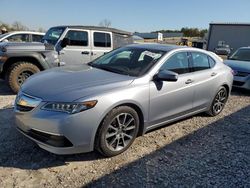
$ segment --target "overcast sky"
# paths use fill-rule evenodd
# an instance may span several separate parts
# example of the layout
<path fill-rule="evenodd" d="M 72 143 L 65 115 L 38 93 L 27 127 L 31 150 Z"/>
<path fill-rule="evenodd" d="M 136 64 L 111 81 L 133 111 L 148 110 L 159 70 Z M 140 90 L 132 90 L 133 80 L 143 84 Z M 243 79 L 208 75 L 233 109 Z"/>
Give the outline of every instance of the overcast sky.
<path fill-rule="evenodd" d="M 111 26 L 117 28 L 133 32 L 135 31 L 144 32 L 165 29 L 179 29 L 183 27 L 189 27 L 208 28 L 210 22 L 250 22 L 250 0 L 185 0 L 176 0 L 172 1 L 164 0 L 94 0 L 12 0 L 0 0 L 0 21 L 8 23 L 12 23 L 15 21 L 20 21 L 25 25 L 32 29 L 37 29 L 40 27 L 47 29 L 52 26 L 65 24 L 98 25 L 102 19 L 107 19 L 111 21 Z"/>

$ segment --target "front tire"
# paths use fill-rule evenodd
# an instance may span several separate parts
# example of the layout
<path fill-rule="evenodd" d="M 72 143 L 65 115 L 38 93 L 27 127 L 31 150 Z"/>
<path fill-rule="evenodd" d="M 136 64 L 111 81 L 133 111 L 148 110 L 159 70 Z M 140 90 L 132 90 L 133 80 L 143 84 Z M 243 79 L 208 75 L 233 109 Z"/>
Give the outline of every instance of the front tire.
<path fill-rule="evenodd" d="M 18 62 L 14 64 L 10 67 L 10 68 L 7 74 L 6 78 L 10 88 L 11 88 L 14 93 L 16 93 L 19 91 L 20 87 L 24 82 L 27 78 L 36 73 L 40 71 L 40 69 L 35 65 L 29 62 Z"/>
<path fill-rule="evenodd" d="M 102 123 L 97 133 L 96 140 L 96 149 L 103 155 L 107 157 L 111 157 L 119 154 L 123 152 L 129 148 L 134 141 L 137 136 L 139 129 L 139 118 L 137 113 L 133 108 L 126 106 L 120 106 L 116 108 L 115 108 L 110 112 L 107 114 Z"/>
<path fill-rule="evenodd" d="M 218 91 L 216 95 L 213 100 L 212 105 L 211 103 L 210 109 L 207 113 L 211 116 L 215 116 L 221 113 L 224 108 L 228 98 L 228 93 L 227 89 L 223 86 L 221 86 Z"/>

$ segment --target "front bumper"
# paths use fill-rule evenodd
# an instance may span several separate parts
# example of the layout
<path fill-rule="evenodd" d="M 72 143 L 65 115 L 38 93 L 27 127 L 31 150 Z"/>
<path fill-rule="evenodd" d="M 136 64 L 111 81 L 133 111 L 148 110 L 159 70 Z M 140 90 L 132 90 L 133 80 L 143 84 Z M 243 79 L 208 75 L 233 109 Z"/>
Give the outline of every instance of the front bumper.
<path fill-rule="evenodd" d="M 249 90 L 250 90 L 250 74 L 249 76 L 243 77 L 238 76 L 234 76 L 233 87 L 246 89 Z"/>
<path fill-rule="evenodd" d="M 42 102 L 39 106 L 32 110 L 28 112 L 20 112 L 15 106 L 15 117 L 17 129 L 23 134 L 27 137 L 34 141 L 42 148 L 50 152 L 57 154 L 69 154 L 89 152 L 94 149 L 94 142 L 95 134 L 99 124 L 98 123 L 96 113 L 94 112 L 94 108 L 80 113 L 74 114 L 69 114 L 58 112 L 47 111 L 39 109 L 46 103 Z"/>

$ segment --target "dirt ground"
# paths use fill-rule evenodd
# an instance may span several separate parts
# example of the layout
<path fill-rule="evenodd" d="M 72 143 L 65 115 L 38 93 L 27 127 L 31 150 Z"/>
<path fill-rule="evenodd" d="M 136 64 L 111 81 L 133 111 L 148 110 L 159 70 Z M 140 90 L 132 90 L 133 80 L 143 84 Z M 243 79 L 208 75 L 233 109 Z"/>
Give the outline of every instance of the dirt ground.
<path fill-rule="evenodd" d="M 61 156 L 55 155 L 41 149 L 35 144 L 16 131 L 14 124 L 13 111 L 12 104 L 15 97 L 6 86 L 4 82 L 0 80 L 0 187 L 115 187 L 187 187 L 250 187 L 250 92 L 239 90 L 234 90 L 223 112 L 218 117 L 211 117 L 201 114 L 167 126 L 158 129 L 138 138 L 128 151 L 118 156 L 111 158 L 104 158 L 96 152 L 84 154 Z"/>

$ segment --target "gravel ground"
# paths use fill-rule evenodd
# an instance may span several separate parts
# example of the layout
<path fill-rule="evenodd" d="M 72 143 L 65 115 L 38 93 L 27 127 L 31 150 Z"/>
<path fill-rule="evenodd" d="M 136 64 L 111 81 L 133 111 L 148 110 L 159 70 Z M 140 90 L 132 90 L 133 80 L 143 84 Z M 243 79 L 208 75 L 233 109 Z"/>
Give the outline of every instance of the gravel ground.
<path fill-rule="evenodd" d="M 14 127 L 12 104 L 15 96 L 8 90 L 3 81 L 0 81 L 0 187 L 80 187 L 84 186 L 93 187 L 155 187 L 157 186 L 164 187 L 250 187 L 250 93 L 243 91 L 233 91 L 224 111 L 218 117 L 208 117 L 202 114 L 156 130 L 136 139 L 136 141 L 128 151 L 118 156 L 111 158 L 102 158 L 98 153 L 94 152 L 84 154 L 60 156 L 49 153 L 41 149 L 29 140 L 16 131 Z"/>

